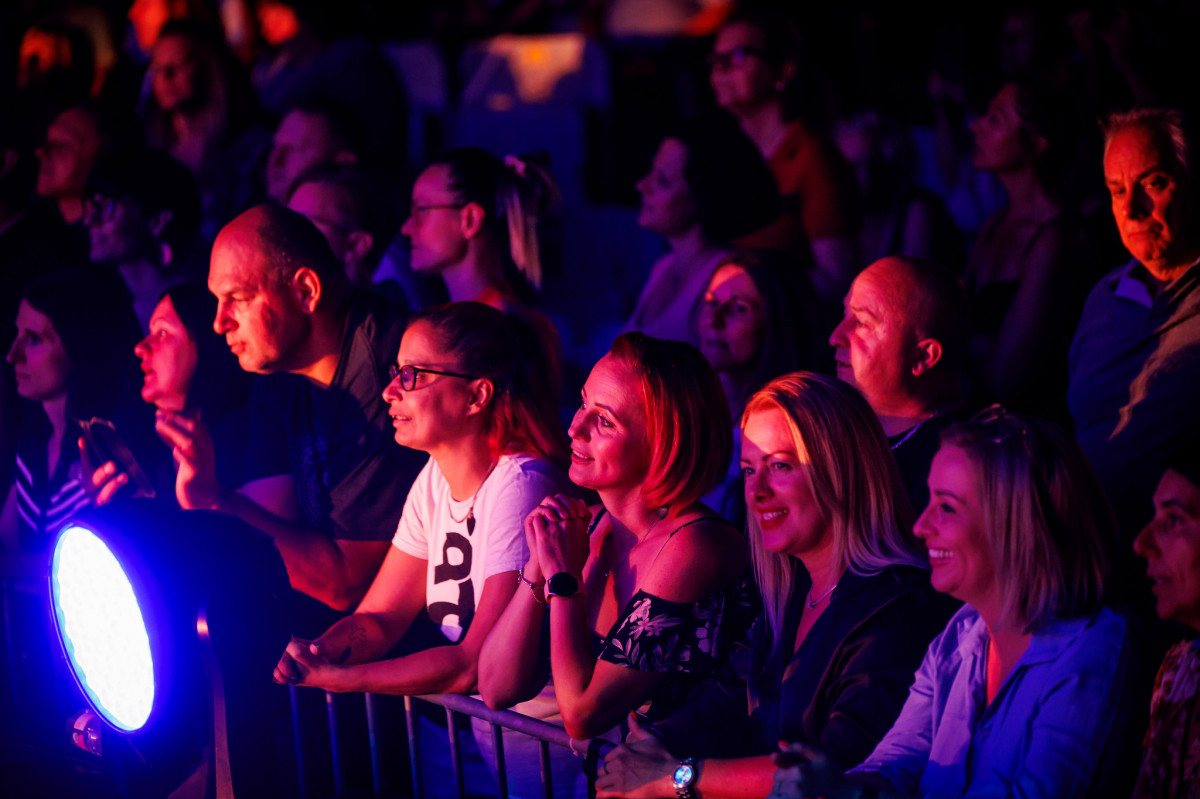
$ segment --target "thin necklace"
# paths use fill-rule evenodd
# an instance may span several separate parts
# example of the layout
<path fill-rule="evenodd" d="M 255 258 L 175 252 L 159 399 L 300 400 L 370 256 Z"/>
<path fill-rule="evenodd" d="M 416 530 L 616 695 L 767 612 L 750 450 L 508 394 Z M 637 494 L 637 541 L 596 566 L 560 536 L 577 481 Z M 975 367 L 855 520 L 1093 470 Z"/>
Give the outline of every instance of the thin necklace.
<path fill-rule="evenodd" d="M 634 545 L 627 550 L 624 556 L 602 574 L 605 579 L 611 576 L 614 571 L 624 563 L 625 563 L 631 554 L 633 548 L 637 546 L 640 541 L 635 541 Z M 647 530 L 645 536 L 642 540 L 646 540 L 654 530 L 658 523 L 662 521 L 669 514 L 665 509 L 661 509 L 659 518 L 655 520 Z"/>
<path fill-rule="evenodd" d="M 498 464 L 498 459 L 493 461 L 488 471 L 481 482 L 472 495 L 471 502 L 466 515 L 463 519 L 455 518 L 452 510 L 448 505 L 447 512 L 453 522 L 460 523 L 465 522 L 468 535 L 469 537 L 473 533 L 475 526 L 475 518 L 473 512 L 474 505 L 478 494 L 489 477 Z"/>
<path fill-rule="evenodd" d="M 836 583 L 828 589 L 828 590 L 815 600 L 813 600 L 811 586 L 808 594 L 807 605 L 809 609 L 815 609 L 821 602 L 830 597 L 832 593 L 837 587 L 837 583 Z"/>

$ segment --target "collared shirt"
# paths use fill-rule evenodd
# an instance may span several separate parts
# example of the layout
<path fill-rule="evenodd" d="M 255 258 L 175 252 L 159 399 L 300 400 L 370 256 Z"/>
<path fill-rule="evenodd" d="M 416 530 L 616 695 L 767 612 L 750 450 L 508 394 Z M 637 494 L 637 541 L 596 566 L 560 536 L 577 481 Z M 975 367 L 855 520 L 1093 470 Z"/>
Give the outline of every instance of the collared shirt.
<path fill-rule="evenodd" d="M 1078 441 L 1108 492 L 1126 532 L 1135 532 L 1149 512 L 1151 497 L 1166 458 L 1185 440 L 1200 433 L 1200 415 L 1195 412 L 1200 390 L 1200 266 L 1194 266 L 1153 297 L 1139 276 L 1146 268 L 1134 260 L 1105 276 L 1090 292 L 1069 354 L 1070 380 L 1068 399 Z"/>
<path fill-rule="evenodd" d="M 973 607 L 964 605 L 930 646 L 897 722 L 864 763 L 851 771 L 881 773 L 897 790 L 926 797 L 1082 797 L 1095 775 L 1123 694 L 1129 651 L 1125 620 L 1106 608 L 1089 618 L 1047 622 L 1035 635 L 990 705 L 987 701 L 987 655 L 990 639 L 986 625 Z"/>

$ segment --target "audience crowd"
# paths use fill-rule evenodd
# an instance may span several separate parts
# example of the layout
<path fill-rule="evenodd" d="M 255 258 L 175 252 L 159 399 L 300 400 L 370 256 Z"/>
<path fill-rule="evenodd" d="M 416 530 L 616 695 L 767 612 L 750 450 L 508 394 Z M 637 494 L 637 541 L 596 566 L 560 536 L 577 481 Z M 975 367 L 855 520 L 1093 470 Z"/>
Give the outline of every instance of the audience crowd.
<path fill-rule="evenodd" d="M 469 795 L 538 796 L 548 767 L 557 799 L 678 797 L 1091 796 L 1200 797 L 1200 101 L 1181 61 L 1200 26 L 1200 4 L 963 8 L 936 21 L 867 3 L 819 9 L 772 2 L 562 1 L 331 4 L 304 0 L 45 0 L 1 10 L 0 317 L 0 554 L 8 686 L 0 714 L 38 706 L 58 715 L 70 691 L 61 664 L 34 674 L 49 643 L 44 618 L 48 548 L 63 521 L 95 504 L 148 502 L 234 515 L 272 540 L 290 577 L 293 639 L 262 683 L 381 694 L 465 693 L 615 746 L 590 775 L 567 749 L 540 766 L 536 742 L 507 730 L 503 767 L 487 724 L 455 731 Z M 455 795 L 444 723 L 425 717 L 420 756 L 431 796 Z M 98 425 L 125 443 L 111 461 L 94 444 Z"/>

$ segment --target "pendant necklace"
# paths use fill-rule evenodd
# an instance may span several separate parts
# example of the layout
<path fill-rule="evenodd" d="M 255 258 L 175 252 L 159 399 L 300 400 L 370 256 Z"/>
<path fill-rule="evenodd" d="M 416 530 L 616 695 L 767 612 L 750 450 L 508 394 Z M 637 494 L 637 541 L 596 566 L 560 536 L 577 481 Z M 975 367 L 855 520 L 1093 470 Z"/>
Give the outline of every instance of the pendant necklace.
<path fill-rule="evenodd" d="M 479 485 L 471 497 L 471 502 L 466 515 L 461 519 L 455 518 L 453 512 L 449 506 L 447 509 L 448 514 L 454 523 L 461 523 L 465 522 L 468 536 L 472 535 L 475 528 L 475 518 L 473 512 L 474 505 L 478 494 L 495 468 L 498 464 L 498 459 L 493 461 L 488 471 Z"/>

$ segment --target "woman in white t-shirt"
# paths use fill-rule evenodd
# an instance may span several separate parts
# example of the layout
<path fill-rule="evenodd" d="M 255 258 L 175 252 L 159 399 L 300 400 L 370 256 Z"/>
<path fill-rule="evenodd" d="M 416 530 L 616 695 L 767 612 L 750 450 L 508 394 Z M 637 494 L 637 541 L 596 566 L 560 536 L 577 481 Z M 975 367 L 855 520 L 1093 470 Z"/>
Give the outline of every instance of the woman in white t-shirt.
<path fill-rule="evenodd" d="M 475 691 L 479 649 L 518 585 L 517 571 L 529 558 L 521 521 L 544 497 L 569 485 L 560 464 L 565 463 L 567 450 L 555 418 L 556 397 L 536 334 L 528 324 L 481 303 L 463 302 L 433 308 L 413 317 L 404 335 L 383 398 L 390 404 L 396 443 L 429 453 L 431 458 L 410 489 L 391 549 L 359 607 L 312 642 L 294 638 L 275 669 L 276 682 L 309 685 L 337 692 L 365 691 L 409 695 Z M 424 607 L 446 642 L 402 657 L 386 659 Z"/>

